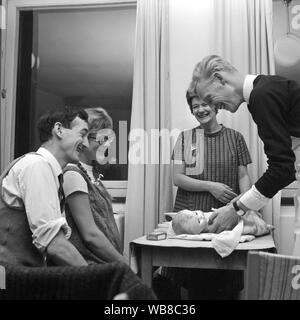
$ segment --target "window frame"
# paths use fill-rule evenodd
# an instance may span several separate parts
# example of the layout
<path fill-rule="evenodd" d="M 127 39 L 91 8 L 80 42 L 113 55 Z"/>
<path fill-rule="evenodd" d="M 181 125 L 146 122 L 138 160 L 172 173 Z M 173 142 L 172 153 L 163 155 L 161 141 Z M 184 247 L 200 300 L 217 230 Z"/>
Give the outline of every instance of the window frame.
<path fill-rule="evenodd" d="M 16 99 L 17 77 L 18 48 L 19 42 L 19 26 L 20 12 L 27 10 L 78 9 L 109 7 L 137 6 L 137 0 L 11 0 L 9 1 L 3 1 L 6 6 L 6 33 L 1 42 L 6 44 L 3 48 L 3 53 L 0 61 L 5 68 L 1 68 L 1 92 L 4 88 L 6 92 L 6 98 L 1 100 L 1 115 L 5 114 L 5 121 L 1 121 L 2 126 L 1 132 L 4 132 L 6 137 L 1 137 L 1 171 L 14 159 L 15 139 L 16 115 Z M 107 181 L 108 187 L 115 190 L 119 189 L 120 193 L 126 194 L 127 186 L 127 181 L 114 181 L 111 185 L 111 181 Z"/>

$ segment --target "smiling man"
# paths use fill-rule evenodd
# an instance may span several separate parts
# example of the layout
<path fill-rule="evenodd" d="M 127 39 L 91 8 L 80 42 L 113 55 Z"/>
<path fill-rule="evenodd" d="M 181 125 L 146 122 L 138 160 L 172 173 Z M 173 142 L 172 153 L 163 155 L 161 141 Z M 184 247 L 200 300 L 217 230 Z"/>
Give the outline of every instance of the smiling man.
<path fill-rule="evenodd" d="M 89 147 L 88 132 L 88 114 L 83 109 L 75 112 L 67 108 L 64 112 L 56 112 L 42 116 L 38 123 L 38 130 L 41 143 L 41 147 L 35 152 L 29 153 L 15 160 L 5 169 L 0 178 L 0 263 L 12 270 L 11 265 L 35 267 L 52 266 L 88 266 L 87 262 L 73 244 L 69 241 L 71 230 L 65 218 L 62 170 L 68 163 L 77 163 L 82 150 Z M 99 291 L 99 298 L 104 300 L 111 299 L 121 300 L 130 299 L 156 299 L 154 293 L 131 270 L 125 263 L 114 262 L 102 264 L 94 268 L 70 268 L 70 273 L 58 272 L 52 272 L 50 267 L 46 269 L 41 278 L 39 268 L 30 272 L 25 269 L 18 269 L 20 284 L 16 284 L 15 277 L 8 277 L 4 298 L 13 299 L 17 297 L 26 298 L 60 299 L 64 296 L 65 288 L 71 285 L 70 297 L 78 295 L 82 296 L 84 289 L 75 290 L 72 281 L 76 281 L 78 274 L 82 280 L 83 273 L 87 280 L 87 286 L 96 279 L 97 289 L 92 285 L 92 297 Z M 56 286 L 59 295 L 50 290 Z"/>
<path fill-rule="evenodd" d="M 35 153 L 29 153 L 12 162 L 3 173 L 0 179 L 1 187 L 0 210 L 0 261 L 17 265 L 34 266 L 44 266 L 47 260 L 55 265 L 86 265 L 86 262 L 76 248 L 68 241 L 71 231 L 64 216 L 64 196 L 62 188 L 62 169 L 69 163 L 77 163 L 83 145 L 88 146 L 87 134 L 88 130 L 87 115 L 84 110 L 75 112 L 68 109 L 64 112 L 57 112 L 42 116 L 39 121 L 38 128 L 41 146 Z"/>
<path fill-rule="evenodd" d="M 210 105 L 235 113 L 244 101 L 248 104 L 248 109 L 258 128 L 258 133 L 264 144 L 264 149 L 268 159 L 268 169 L 249 190 L 237 200 L 228 206 L 220 208 L 211 218 L 217 230 L 224 230 L 234 223 L 237 214 L 242 215 L 248 210 L 258 210 L 267 204 L 268 200 L 274 196 L 277 192 L 295 180 L 295 167 L 297 171 L 296 178 L 300 182 L 300 86 L 294 81 L 279 76 L 257 75 L 250 75 L 242 74 L 228 62 L 214 54 L 203 59 L 194 69 L 191 87 L 197 95 Z M 295 239 L 294 254 L 300 255 L 300 234 Z M 300 207 L 298 203 L 296 214 L 298 218 L 297 228 L 300 229 Z"/>

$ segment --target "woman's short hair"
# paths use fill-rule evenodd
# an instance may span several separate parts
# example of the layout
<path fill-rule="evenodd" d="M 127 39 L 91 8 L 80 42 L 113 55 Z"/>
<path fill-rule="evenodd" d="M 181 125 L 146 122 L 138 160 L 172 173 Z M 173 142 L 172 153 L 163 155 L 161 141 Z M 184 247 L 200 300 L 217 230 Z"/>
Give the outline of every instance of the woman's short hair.
<path fill-rule="evenodd" d="M 113 127 L 113 123 L 112 119 L 109 115 L 106 110 L 100 107 L 96 107 L 98 108 L 91 108 L 85 109 L 88 115 L 89 130 L 93 133 L 97 132 L 102 129 L 112 129 Z"/>
<path fill-rule="evenodd" d="M 189 88 L 186 92 L 186 99 L 190 109 L 191 113 L 193 113 L 192 102 L 193 98 L 197 97 L 197 95 L 194 90 L 192 90 L 189 86 Z"/>

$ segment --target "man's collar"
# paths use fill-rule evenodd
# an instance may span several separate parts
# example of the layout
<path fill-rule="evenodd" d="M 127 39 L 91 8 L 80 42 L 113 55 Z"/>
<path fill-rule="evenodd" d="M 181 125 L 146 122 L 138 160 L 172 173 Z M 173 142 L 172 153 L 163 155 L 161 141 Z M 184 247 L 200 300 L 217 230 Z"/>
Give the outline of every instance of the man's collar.
<path fill-rule="evenodd" d="M 59 163 L 52 153 L 46 149 L 42 147 L 40 147 L 37 151 L 37 153 L 43 156 L 51 166 L 54 173 L 57 176 L 62 173 L 62 169 Z"/>
<path fill-rule="evenodd" d="M 250 95 L 253 89 L 253 83 L 257 75 L 253 75 L 247 74 L 249 75 L 246 75 L 243 86 L 243 97 L 246 103 L 249 104 Z"/>

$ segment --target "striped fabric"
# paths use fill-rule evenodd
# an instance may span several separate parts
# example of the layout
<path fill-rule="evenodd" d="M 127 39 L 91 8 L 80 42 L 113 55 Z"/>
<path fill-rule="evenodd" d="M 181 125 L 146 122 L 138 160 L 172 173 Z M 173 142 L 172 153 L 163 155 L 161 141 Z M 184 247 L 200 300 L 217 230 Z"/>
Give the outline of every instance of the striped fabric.
<path fill-rule="evenodd" d="M 252 162 L 247 146 L 243 137 L 239 132 L 222 126 L 219 132 L 212 134 L 204 133 L 204 159 L 203 172 L 198 175 L 189 175 L 190 177 L 201 180 L 219 182 L 223 183 L 231 187 L 235 193 L 240 194 L 238 179 L 238 166 L 242 165 L 245 166 Z M 218 208 L 223 206 L 224 204 L 216 199 L 208 192 L 191 192 L 178 188 L 175 202 L 174 211 L 179 211 L 183 209 L 209 211 L 213 208 Z M 178 138 L 172 156 L 173 160 L 185 161 L 187 152 L 192 153 L 192 159 L 196 154 L 195 144 L 196 130 L 201 128 L 197 127 L 190 130 L 182 132 Z M 195 166 L 195 163 L 185 163 L 185 168 Z M 192 145 L 187 141 L 192 140 Z"/>
<path fill-rule="evenodd" d="M 300 257 L 296 257 L 262 252 L 252 253 L 251 259 L 249 262 L 248 268 L 250 268 L 247 281 L 256 282 L 255 284 L 250 284 L 253 292 L 247 292 L 249 299 L 268 300 L 300 300 Z M 256 287 L 257 289 L 252 289 Z"/>

